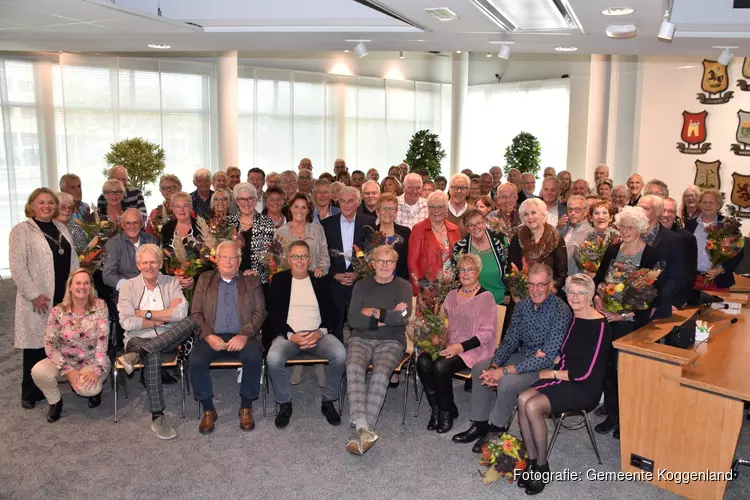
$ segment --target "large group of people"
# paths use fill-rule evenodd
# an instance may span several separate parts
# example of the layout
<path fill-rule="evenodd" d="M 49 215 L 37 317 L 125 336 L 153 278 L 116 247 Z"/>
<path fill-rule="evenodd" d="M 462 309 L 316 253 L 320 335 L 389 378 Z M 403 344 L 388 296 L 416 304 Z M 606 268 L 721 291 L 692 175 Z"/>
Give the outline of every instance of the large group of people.
<path fill-rule="evenodd" d="M 111 363 L 108 351 L 119 346 L 107 338 L 109 319 L 114 318 L 122 335 L 118 361 L 128 373 L 142 365 L 153 431 L 163 440 L 177 436 L 165 417 L 160 354 L 194 338 L 187 371 L 203 411 L 199 432 L 212 433 L 217 418 L 209 368 L 214 359 L 234 358 L 242 362 L 240 429 L 254 429 L 252 402 L 257 398 L 264 355 L 278 410 L 274 424 L 283 429 L 291 421 L 294 375 L 287 362 L 304 354 L 329 360 L 321 379 L 321 411 L 330 425 L 340 425 L 341 417 L 335 405 L 345 375 L 353 431 L 346 444 L 347 451 L 361 456 L 377 441 L 376 424 L 388 387 L 399 384 L 396 371 L 406 352 L 406 331 L 425 282 L 453 272 L 456 285 L 441 306 L 447 321 L 447 344 L 436 357 L 418 352 L 415 364 L 431 410 L 427 429 L 447 434 L 459 412 L 453 398 L 452 376 L 463 369 L 472 371 L 471 427 L 453 437 L 454 442 L 473 443 L 473 451 L 506 428 L 516 408 L 532 471 L 548 471 L 545 415 L 595 406 L 603 390 L 605 403 L 597 412 L 606 418 L 595 429 L 619 437 L 616 354 L 610 342 L 658 318 L 664 318 L 687 303 L 693 290 L 724 290 L 733 285 L 733 272 L 743 253 L 717 267 L 706 250 L 708 224 L 723 221 L 721 192 L 688 185 L 679 200 L 670 197 L 667 184 L 632 174 L 624 185 L 614 185 L 605 164 L 596 168 L 593 184 L 547 168 L 537 197 L 535 175 L 510 169 L 504 182 L 499 166 L 479 175 L 467 169 L 448 178 L 397 165 L 381 180 L 377 169 L 349 171 L 345 160 L 337 159 L 332 173 L 314 178 L 310 159 L 304 157 L 296 168 L 277 173 L 251 168 L 244 183 L 237 166 L 214 174 L 201 168 L 193 176 L 194 192 L 185 192 L 178 177 L 166 173 L 158 182 L 163 201 L 149 213 L 140 190 L 130 187 L 126 168 L 111 167 L 95 208 L 83 202 L 81 179 L 73 173 L 61 177 L 58 194 L 47 188 L 36 188 L 27 199 L 26 219 L 11 230 L 10 267 L 17 288 L 15 346 L 23 351 L 22 406 L 28 409 L 46 398 L 48 422 L 59 420 L 63 407 L 57 379 L 64 375 L 74 391 L 97 407 Z M 605 310 L 596 289 L 606 286 L 610 269 L 621 262 L 642 270 L 660 268 L 656 296 L 645 310 L 615 314 Z M 216 267 L 191 277 L 175 271 L 165 258 L 181 247 L 203 244 L 209 230 L 222 241 L 212 250 Z M 95 216 L 121 229 L 107 241 L 101 270 L 80 269 L 78 255 L 89 243 L 81 225 Z M 576 249 L 595 238 L 608 246 L 597 271 L 579 268 Z M 508 274 L 526 270 L 528 295 L 518 297 L 508 284 Z M 283 247 L 284 261 L 271 270 L 262 256 L 275 242 Z M 497 345 L 496 306 L 507 307 L 502 341 Z M 363 274 L 357 263 L 364 248 L 372 272 Z M 532 494 L 545 486 L 532 480 L 520 483 Z"/>

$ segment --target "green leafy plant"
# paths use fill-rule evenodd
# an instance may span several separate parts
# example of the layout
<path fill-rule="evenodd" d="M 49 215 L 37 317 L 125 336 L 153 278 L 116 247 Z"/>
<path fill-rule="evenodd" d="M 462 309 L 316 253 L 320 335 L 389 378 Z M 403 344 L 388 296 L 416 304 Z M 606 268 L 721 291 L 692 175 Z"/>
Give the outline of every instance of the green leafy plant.
<path fill-rule="evenodd" d="M 537 138 L 531 134 L 526 132 L 522 132 L 513 138 L 511 145 L 506 148 L 504 155 L 505 162 L 504 171 L 507 174 L 511 168 L 516 168 L 522 173 L 531 173 L 536 176 L 541 168 L 541 146 Z"/>
<path fill-rule="evenodd" d="M 438 134 L 431 133 L 429 129 L 417 131 L 410 140 L 409 149 L 406 154 L 405 161 L 410 167 L 410 171 L 421 170 L 426 170 L 432 178 L 441 174 L 441 162 L 446 156 L 445 150 L 442 147 Z"/>
<path fill-rule="evenodd" d="M 108 167 L 122 165 L 128 172 L 129 186 L 140 190 L 144 196 L 150 196 L 151 191 L 146 187 L 156 182 L 165 169 L 165 153 L 163 148 L 156 144 L 139 137 L 123 140 L 110 146 L 110 151 L 104 156 Z M 107 176 L 107 169 L 103 169 L 104 175 Z"/>

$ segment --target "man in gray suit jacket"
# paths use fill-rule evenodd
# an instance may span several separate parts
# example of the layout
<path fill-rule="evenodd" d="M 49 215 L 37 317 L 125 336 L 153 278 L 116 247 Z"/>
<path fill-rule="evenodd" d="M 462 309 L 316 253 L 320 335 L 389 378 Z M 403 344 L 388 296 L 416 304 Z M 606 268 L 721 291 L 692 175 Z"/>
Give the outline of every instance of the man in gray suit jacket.
<path fill-rule="evenodd" d="M 135 256 L 137 248 L 142 244 L 150 243 L 158 244 L 156 237 L 142 230 L 143 226 L 141 215 L 138 209 L 129 208 L 123 214 L 121 224 L 122 232 L 107 242 L 105 246 L 106 254 L 103 266 L 103 279 L 104 283 L 115 290 L 114 302 L 117 303 L 117 294 L 125 281 L 136 276 L 141 272 L 137 268 Z"/>

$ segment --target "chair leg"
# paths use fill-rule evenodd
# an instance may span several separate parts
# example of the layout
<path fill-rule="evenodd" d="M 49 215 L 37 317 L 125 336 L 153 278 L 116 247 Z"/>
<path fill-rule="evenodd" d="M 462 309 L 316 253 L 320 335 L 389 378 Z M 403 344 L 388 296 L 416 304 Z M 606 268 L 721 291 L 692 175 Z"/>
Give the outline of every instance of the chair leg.
<path fill-rule="evenodd" d="M 182 409 L 182 418 L 184 419 L 186 416 L 186 397 L 185 382 L 184 365 L 180 360 L 179 365 L 180 377 L 181 387 Z"/>
<path fill-rule="evenodd" d="M 339 415 L 342 416 L 343 414 L 343 400 L 345 396 L 345 377 L 342 377 L 340 386 L 339 397 L 339 409 L 338 407 Z"/>
<path fill-rule="evenodd" d="M 127 389 L 127 377 L 121 377 L 121 383 L 124 393 L 125 399 L 129 399 L 129 397 Z"/>
<path fill-rule="evenodd" d="M 113 368 L 113 374 L 112 376 L 114 384 L 114 423 L 117 423 L 117 412 L 118 394 L 119 390 L 118 377 L 119 370 L 117 368 Z"/>
<path fill-rule="evenodd" d="M 263 415 L 265 419 L 266 413 L 267 389 L 268 382 L 267 369 L 267 365 L 265 357 L 262 361 L 261 372 L 261 387 L 260 387 L 262 399 Z"/>
<path fill-rule="evenodd" d="M 586 427 L 593 447 L 597 458 L 598 464 L 602 464 L 601 458 L 595 438 L 592 425 L 587 412 L 584 409 L 583 414 L 584 418 Z"/>
<path fill-rule="evenodd" d="M 553 448 L 561 427 L 565 417 L 565 414 L 562 414 L 558 420 L 555 426 L 550 442 L 548 449 L 548 460 L 551 455 Z"/>
<path fill-rule="evenodd" d="M 405 425 L 406 414 L 407 410 L 407 405 L 409 385 L 410 371 L 408 362 L 407 361 L 406 369 L 405 384 L 403 400 L 402 419 L 402 425 Z"/>
<path fill-rule="evenodd" d="M 200 419 L 201 415 L 201 403 L 200 401 L 196 401 L 197 403 L 197 419 Z"/>
<path fill-rule="evenodd" d="M 415 411 L 414 417 L 417 418 L 420 410 L 421 404 L 421 402 L 423 398 L 424 392 L 424 388 L 422 388 L 422 389 L 417 400 L 417 403 Z"/>
<path fill-rule="evenodd" d="M 509 430 L 513 422 L 515 416 L 518 409 L 518 405 L 517 402 L 513 410 L 506 425 L 506 429 L 508 429 Z"/>

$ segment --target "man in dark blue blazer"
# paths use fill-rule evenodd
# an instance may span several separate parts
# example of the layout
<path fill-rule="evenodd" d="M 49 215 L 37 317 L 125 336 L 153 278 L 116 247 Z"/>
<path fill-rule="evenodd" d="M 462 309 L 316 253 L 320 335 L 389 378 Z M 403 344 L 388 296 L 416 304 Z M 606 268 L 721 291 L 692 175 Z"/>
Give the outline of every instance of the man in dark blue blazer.
<path fill-rule="evenodd" d="M 341 213 L 329 217 L 321 221 L 326 237 L 329 250 L 331 254 L 329 273 L 331 291 L 338 313 L 338 323 L 335 333 L 337 337 L 343 338 L 343 328 L 347 309 L 351 296 L 353 285 L 359 277 L 350 263 L 354 245 L 364 250 L 366 240 L 371 238 L 375 225 L 375 218 L 357 212 L 360 205 L 360 192 L 355 188 L 348 186 L 341 189 L 339 196 L 339 206 Z"/>
<path fill-rule="evenodd" d="M 697 242 L 695 236 L 681 227 L 677 222 L 677 203 L 672 197 L 664 197 L 664 211 L 660 220 L 662 226 L 673 231 L 681 238 L 684 251 L 684 274 L 683 287 L 679 296 L 677 307 L 682 307 L 689 299 L 697 277 L 697 265 L 698 257 Z"/>

